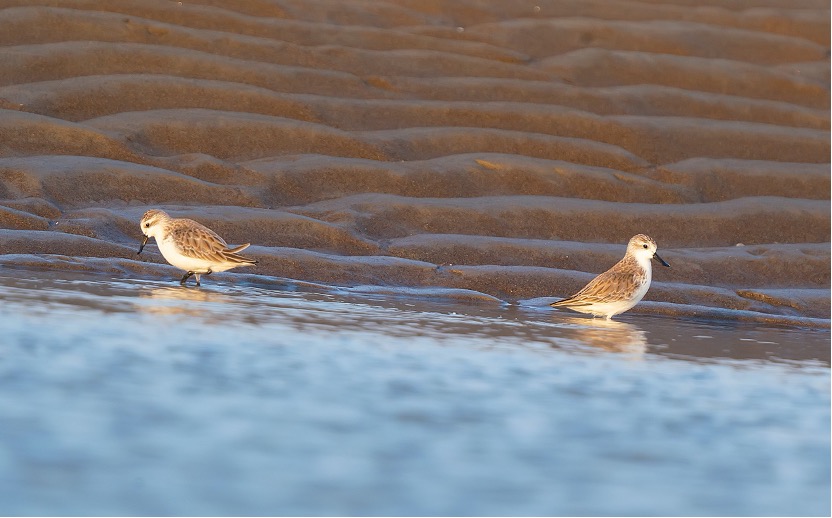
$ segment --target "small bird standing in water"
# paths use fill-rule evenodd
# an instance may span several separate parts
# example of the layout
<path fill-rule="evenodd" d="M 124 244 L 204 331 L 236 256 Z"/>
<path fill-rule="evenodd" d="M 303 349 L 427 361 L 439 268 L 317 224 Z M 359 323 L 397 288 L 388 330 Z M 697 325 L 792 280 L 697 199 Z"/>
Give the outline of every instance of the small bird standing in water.
<path fill-rule="evenodd" d="M 652 259 L 656 259 L 665 267 L 671 266 L 657 255 L 657 243 L 651 238 L 643 234 L 638 234 L 630 239 L 625 256 L 610 269 L 596 277 L 577 293 L 570 297 L 550 304 L 553 307 L 565 307 L 575 311 L 604 317 L 609 321 L 612 316 L 625 312 L 641 301 L 650 287 L 652 276 Z"/>
<path fill-rule="evenodd" d="M 240 266 L 256 265 L 258 261 L 238 255 L 239 252 L 249 247 L 249 242 L 234 248 L 229 248 L 225 241 L 212 230 L 193 220 L 182 218 L 171 218 L 165 211 L 152 209 L 146 212 L 141 220 L 140 225 L 144 238 L 137 253 L 140 254 L 150 238 L 155 237 L 161 254 L 172 265 L 187 272 L 179 283 L 184 285 L 189 277 L 196 276 L 196 286 L 200 286 L 200 276 L 228 270 Z"/>

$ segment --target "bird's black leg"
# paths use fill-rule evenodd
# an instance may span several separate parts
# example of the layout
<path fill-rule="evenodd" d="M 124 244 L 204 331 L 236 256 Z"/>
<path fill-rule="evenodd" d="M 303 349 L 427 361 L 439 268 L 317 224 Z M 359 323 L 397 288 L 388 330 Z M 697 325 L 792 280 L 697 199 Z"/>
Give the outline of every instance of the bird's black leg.
<path fill-rule="evenodd" d="M 180 282 L 180 283 L 183 287 L 186 283 L 187 279 L 193 275 L 194 275 L 194 272 L 192 271 L 188 271 L 183 277 Z M 197 281 L 197 285 L 199 285 L 198 279 Z"/>

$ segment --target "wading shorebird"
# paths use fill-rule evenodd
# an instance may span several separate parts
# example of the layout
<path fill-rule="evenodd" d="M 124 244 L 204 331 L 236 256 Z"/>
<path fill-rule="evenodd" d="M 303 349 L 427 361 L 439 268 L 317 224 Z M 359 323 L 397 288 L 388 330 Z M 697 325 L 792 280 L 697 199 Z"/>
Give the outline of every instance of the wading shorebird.
<path fill-rule="evenodd" d="M 249 242 L 234 248 L 229 248 L 225 241 L 212 230 L 193 220 L 182 218 L 171 218 L 165 211 L 153 209 L 146 212 L 141 219 L 140 226 L 144 236 L 137 254 L 140 254 L 150 238 L 154 237 L 161 253 L 170 264 L 187 272 L 179 283 L 184 286 L 189 277 L 196 276 L 196 286 L 200 286 L 200 276 L 228 270 L 240 266 L 256 265 L 258 261 L 238 255 L 239 252 L 249 247 Z"/>
<path fill-rule="evenodd" d="M 639 234 L 630 239 L 625 256 L 611 268 L 593 279 L 582 289 L 570 297 L 550 304 L 554 307 L 565 307 L 575 311 L 604 317 L 609 321 L 612 316 L 625 312 L 641 301 L 650 287 L 652 276 L 652 259 L 656 259 L 665 267 L 671 266 L 658 255 L 656 242 L 647 235 Z"/>

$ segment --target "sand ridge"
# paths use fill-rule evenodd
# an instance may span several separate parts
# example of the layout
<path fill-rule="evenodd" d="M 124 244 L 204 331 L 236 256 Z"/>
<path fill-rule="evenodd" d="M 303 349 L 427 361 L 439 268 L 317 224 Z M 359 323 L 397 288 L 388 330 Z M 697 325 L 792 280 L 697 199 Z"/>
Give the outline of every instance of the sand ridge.
<path fill-rule="evenodd" d="M 654 237 L 673 268 L 658 270 L 645 304 L 632 311 L 729 317 L 793 324 L 820 325 L 829 316 L 830 226 L 829 5 L 816 0 L 598 1 L 472 2 L 323 0 L 145 2 L 134 0 L 0 0 L 0 259 L 1 264 L 98 271 L 128 275 L 168 276 L 171 272 L 153 246 L 142 263 L 134 257 L 140 214 L 152 206 L 208 224 L 232 243 L 250 242 L 261 265 L 239 278 L 268 283 L 268 276 L 381 292 L 399 287 L 417 295 L 438 288 L 457 290 L 465 300 L 515 300 L 566 296 L 619 259 L 630 236 L 643 231 Z"/>

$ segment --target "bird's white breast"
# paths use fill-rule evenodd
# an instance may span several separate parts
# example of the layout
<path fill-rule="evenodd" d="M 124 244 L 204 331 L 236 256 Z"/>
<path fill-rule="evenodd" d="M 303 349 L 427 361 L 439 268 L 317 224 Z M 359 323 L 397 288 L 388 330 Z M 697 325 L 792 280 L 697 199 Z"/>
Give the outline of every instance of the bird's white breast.
<path fill-rule="evenodd" d="M 183 270 L 189 271 L 193 271 L 197 273 L 205 273 L 212 266 L 211 262 L 187 256 L 183 254 L 173 238 L 169 236 L 161 240 L 157 239 L 157 241 L 160 251 L 166 260 L 172 265 Z"/>

